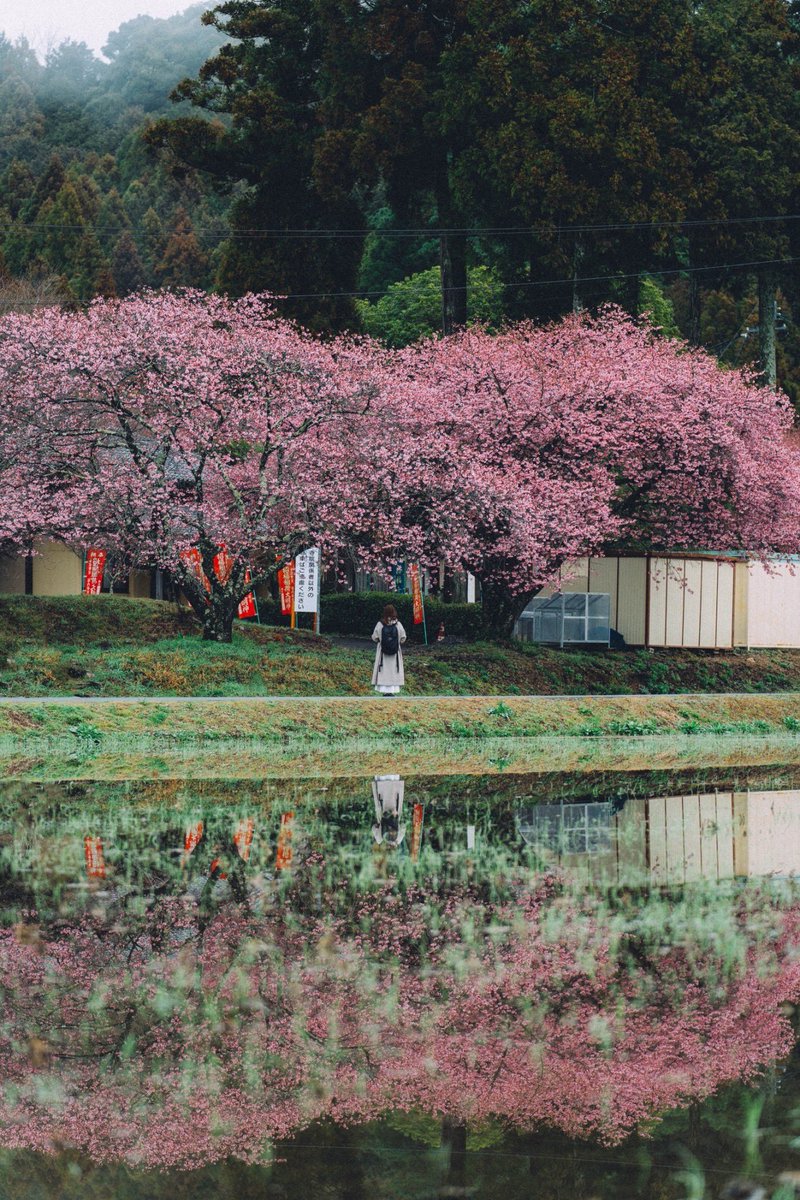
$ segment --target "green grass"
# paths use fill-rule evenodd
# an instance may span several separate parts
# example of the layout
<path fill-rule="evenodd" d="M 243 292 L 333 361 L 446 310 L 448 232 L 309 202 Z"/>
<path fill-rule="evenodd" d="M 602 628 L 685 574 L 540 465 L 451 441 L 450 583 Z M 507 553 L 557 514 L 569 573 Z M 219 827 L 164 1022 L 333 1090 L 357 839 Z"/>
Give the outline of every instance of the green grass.
<path fill-rule="evenodd" d="M 42 598 L 0 596 L 0 696 L 253 696 L 368 695 L 371 691 L 372 643 L 354 648 L 333 639 L 275 627 L 237 626 L 232 645 L 204 643 L 193 615 L 170 604 L 116 597 Z M 800 651 L 738 651 L 734 652 L 559 650 L 544 647 L 485 643 L 410 646 L 406 655 L 407 693 L 418 695 L 473 695 L 514 696 L 567 694 L 648 694 L 656 696 L 672 692 L 758 692 L 800 690 Z"/>

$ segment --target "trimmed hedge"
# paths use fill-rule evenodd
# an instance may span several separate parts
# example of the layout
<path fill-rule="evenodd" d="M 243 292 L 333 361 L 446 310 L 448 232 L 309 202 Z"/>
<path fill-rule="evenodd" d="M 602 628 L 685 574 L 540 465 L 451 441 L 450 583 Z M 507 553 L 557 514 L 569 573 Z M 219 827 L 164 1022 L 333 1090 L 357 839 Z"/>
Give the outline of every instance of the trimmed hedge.
<path fill-rule="evenodd" d="M 386 603 L 394 605 L 410 641 L 423 642 L 423 625 L 413 626 L 412 598 L 410 594 L 375 592 L 353 593 L 323 593 L 321 604 L 321 628 L 323 633 L 370 637 Z M 487 637 L 482 607 L 478 604 L 446 603 L 432 597 L 426 597 L 425 608 L 429 640 L 434 641 L 439 625 L 443 621 L 447 636 L 455 636 L 470 640 L 480 640 Z M 287 625 L 290 618 L 282 616 L 279 605 L 271 599 L 259 597 L 259 608 L 262 621 L 269 624 Z M 310 621 L 302 614 L 298 622 L 304 626 Z"/>

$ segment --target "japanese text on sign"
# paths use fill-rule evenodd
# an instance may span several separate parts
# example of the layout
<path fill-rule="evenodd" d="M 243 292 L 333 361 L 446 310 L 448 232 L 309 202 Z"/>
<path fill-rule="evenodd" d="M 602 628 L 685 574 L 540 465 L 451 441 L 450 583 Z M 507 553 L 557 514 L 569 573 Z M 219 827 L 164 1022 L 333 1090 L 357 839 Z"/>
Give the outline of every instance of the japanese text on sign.
<path fill-rule="evenodd" d="M 314 613 L 318 612 L 319 596 L 319 576 L 320 554 L 319 548 L 313 547 L 296 556 L 295 583 L 295 611 L 299 613 Z"/>
<path fill-rule="evenodd" d="M 84 593 L 89 594 L 100 594 L 102 587 L 103 578 L 107 554 L 105 550 L 93 548 L 87 550 L 86 555 L 84 582 Z"/>

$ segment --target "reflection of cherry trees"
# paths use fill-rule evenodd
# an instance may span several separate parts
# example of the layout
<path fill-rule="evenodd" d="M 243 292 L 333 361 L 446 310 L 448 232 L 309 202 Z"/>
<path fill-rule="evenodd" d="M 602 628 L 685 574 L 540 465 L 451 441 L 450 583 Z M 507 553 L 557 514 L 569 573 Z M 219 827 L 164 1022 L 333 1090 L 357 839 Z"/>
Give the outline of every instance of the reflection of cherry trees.
<path fill-rule="evenodd" d="M 201 922 L 194 906 L 170 897 L 146 913 L 39 928 L 34 922 L 0 933 L 0 1076 L 0 1139 L 4 1146 L 48 1150 L 69 1144 L 101 1161 L 122 1160 L 142 1166 L 191 1167 L 230 1156 L 251 1160 L 269 1158 L 271 1140 L 290 1135 L 319 1117 L 358 1123 L 390 1111 L 418 1109 L 456 1123 L 499 1119 L 517 1127 L 553 1126 L 573 1135 L 616 1141 L 673 1105 L 707 1095 L 725 1081 L 747 1077 L 788 1050 L 792 1036 L 779 1005 L 800 995 L 800 967 L 793 955 L 800 925 L 800 904 L 750 906 L 746 897 L 697 896 L 669 906 L 658 896 L 628 906 L 562 893 L 552 880 L 535 888 L 510 880 L 506 898 L 493 902 L 465 885 L 436 900 L 427 892 L 381 884 L 356 896 L 344 885 L 330 886 L 312 856 L 262 916 L 228 904 Z"/>

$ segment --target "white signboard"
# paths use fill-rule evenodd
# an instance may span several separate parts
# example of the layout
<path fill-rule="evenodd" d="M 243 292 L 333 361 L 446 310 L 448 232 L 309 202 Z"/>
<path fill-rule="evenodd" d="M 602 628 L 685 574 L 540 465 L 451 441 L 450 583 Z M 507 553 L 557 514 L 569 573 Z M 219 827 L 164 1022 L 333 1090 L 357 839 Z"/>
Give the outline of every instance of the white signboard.
<path fill-rule="evenodd" d="M 312 547 L 297 556 L 295 562 L 295 613 L 318 613 L 319 602 L 320 551 L 318 547 Z"/>

